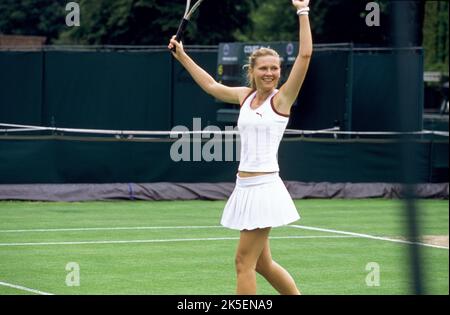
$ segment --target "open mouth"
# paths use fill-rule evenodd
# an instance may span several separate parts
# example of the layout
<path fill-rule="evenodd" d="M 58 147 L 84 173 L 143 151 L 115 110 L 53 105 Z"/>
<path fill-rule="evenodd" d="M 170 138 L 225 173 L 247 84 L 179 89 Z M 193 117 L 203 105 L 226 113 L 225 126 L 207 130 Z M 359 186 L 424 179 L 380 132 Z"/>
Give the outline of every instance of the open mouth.
<path fill-rule="evenodd" d="M 262 81 L 266 83 L 272 83 L 274 80 L 274 78 L 263 78 L 263 80 Z"/>

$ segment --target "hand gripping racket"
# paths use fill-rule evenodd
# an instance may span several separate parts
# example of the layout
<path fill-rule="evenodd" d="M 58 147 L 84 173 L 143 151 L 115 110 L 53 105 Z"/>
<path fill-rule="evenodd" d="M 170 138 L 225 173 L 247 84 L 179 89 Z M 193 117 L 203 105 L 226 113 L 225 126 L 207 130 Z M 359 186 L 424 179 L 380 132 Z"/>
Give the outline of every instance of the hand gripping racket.
<path fill-rule="evenodd" d="M 191 7 L 191 0 L 187 0 L 186 7 L 186 9 L 182 20 L 179 26 L 178 30 L 176 34 L 175 40 L 179 42 L 181 40 L 184 33 L 192 15 L 197 9 L 204 0 L 199 0 Z M 175 52 L 176 48 L 174 46 L 171 50 Z"/>

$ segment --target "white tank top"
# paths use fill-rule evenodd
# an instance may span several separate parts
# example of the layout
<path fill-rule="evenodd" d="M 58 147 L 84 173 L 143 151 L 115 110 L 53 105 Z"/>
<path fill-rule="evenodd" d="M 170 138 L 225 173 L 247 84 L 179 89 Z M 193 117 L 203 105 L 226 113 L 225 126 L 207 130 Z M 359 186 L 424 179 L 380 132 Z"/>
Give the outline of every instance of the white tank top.
<path fill-rule="evenodd" d="M 289 116 L 277 112 L 273 104 L 273 98 L 279 91 L 275 90 L 257 109 L 252 109 L 250 105 L 256 96 L 256 91 L 252 92 L 244 101 L 241 107 L 238 122 L 238 128 L 240 136 L 241 148 L 239 171 L 248 172 L 278 172 L 279 168 L 277 154 L 280 143 L 289 120 Z"/>

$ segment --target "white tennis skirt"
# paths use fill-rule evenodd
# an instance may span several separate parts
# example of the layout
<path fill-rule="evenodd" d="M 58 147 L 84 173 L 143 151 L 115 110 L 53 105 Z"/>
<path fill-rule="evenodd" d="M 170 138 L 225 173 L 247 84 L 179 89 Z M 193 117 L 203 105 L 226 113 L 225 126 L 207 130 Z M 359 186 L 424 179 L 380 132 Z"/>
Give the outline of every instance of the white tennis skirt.
<path fill-rule="evenodd" d="M 300 219 L 298 212 L 292 199 L 277 171 L 276 173 L 246 178 L 237 176 L 236 186 L 224 209 L 221 221 L 221 225 L 228 228 L 238 230 L 252 230 L 262 228 L 283 226 Z"/>

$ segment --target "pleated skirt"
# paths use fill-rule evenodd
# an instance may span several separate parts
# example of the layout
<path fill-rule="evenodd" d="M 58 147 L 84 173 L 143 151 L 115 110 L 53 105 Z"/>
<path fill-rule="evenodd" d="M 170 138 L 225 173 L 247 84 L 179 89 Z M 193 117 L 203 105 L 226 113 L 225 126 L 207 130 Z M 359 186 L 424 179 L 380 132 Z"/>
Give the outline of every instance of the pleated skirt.
<path fill-rule="evenodd" d="M 224 209 L 221 221 L 221 225 L 228 228 L 236 230 L 251 230 L 270 227 L 279 227 L 296 221 L 300 219 L 299 214 L 291 197 L 282 180 L 278 172 L 270 174 L 246 178 L 242 178 L 237 175 L 236 185 Z"/>

